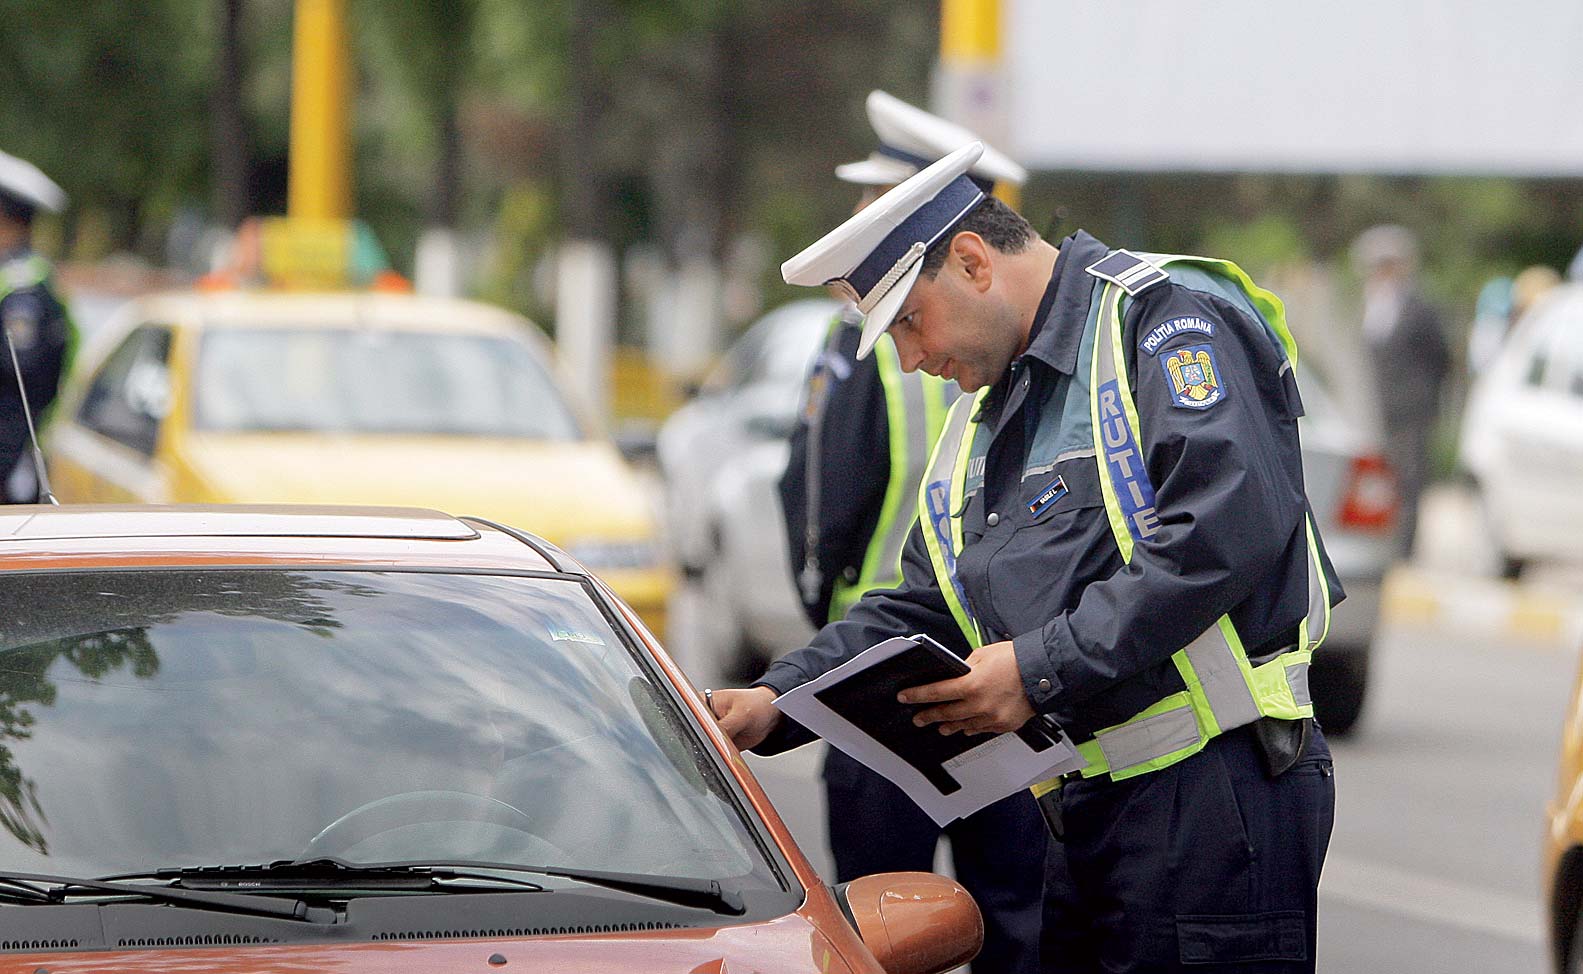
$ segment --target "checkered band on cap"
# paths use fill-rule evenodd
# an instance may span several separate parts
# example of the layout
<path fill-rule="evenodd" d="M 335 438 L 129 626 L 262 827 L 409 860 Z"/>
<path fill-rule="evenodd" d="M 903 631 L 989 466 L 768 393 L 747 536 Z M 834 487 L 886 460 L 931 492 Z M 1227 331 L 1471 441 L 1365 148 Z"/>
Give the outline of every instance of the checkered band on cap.
<path fill-rule="evenodd" d="M 985 192 L 965 173 L 948 183 L 934 198 L 918 207 L 880 242 L 856 268 L 842 278 L 832 280 L 829 284 L 844 285 L 853 294 L 860 309 L 867 312 L 912 265 L 937 241 L 954 227 L 985 198 Z"/>

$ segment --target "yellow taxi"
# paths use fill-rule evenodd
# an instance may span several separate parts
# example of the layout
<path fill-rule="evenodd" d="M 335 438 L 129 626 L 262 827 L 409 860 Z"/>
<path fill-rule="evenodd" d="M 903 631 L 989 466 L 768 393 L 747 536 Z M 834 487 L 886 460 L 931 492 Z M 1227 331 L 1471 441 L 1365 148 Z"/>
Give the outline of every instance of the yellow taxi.
<path fill-rule="evenodd" d="M 1542 851 L 1548 938 L 1554 970 L 1575 974 L 1583 971 L 1583 891 L 1583 672 L 1575 682 L 1562 733 L 1558 776 L 1555 794 L 1546 806 L 1544 842 Z"/>
<path fill-rule="evenodd" d="M 553 377 L 551 348 L 529 321 L 497 308 L 467 301 L 371 291 L 297 293 L 271 290 L 199 290 L 140 298 L 119 311 L 83 348 L 49 431 L 45 450 L 54 491 L 62 503 L 289 503 L 415 506 L 468 511 L 541 534 L 603 577 L 653 628 L 662 629 L 674 572 L 663 560 L 653 494 Z"/>

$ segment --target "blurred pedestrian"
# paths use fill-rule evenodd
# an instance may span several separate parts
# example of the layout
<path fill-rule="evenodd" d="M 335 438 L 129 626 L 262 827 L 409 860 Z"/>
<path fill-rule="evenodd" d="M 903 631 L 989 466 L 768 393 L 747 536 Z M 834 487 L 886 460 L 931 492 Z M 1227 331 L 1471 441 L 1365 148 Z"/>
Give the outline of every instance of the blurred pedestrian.
<path fill-rule="evenodd" d="M 1416 532 L 1420 497 L 1430 477 L 1430 439 L 1440 412 L 1442 387 L 1450 368 L 1450 357 L 1440 311 L 1423 296 L 1418 282 L 1419 252 L 1417 240 L 1408 229 L 1395 225 L 1379 225 L 1360 234 L 1353 246 L 1354 263 L 1364 280 L 1363 336 L 1371 357 L 1387 455 L 1396 473 L 1402 500 L 1399 545 L 1402 558 L 1411 556 Z"/>
<path fill-rule="evenodd" d="M 37 211 L 60 212 L 67 200 L 61 188 L 30 163 L 0 151 L 0 323 L 3 327 L 5 348 L 0 350 L 0 467 L 0 499 L 7 503 L 33 503 L 40 499 L 40 479 L 29 434 L 29 411 L 36 427 L 55 398 L 67 364 L 74 331 L 65 308 L 53 290 L 51 264 L 32 250 L 32 225 Z M 18 381 L 18 371 L 26 388 L 26 410 Z"/>
<path fill-rule="evenodd" d="M 1551 289 L 1563 281 L 1561 274 L 1548 265 L 1531 265 L 1512 277 L 1491 278 L 1481 289 L 1476 302 L 1474 319 L 1468 337 L 1466 369 L 1470 376 L 1476 376 L 1486 370 L 1499 353 L 1511 331 L 1522 317 Z"/>
<path fill-rule="evenodd" d="M 902 691 L 915 723 L 949 734 L 1000 735 L 1043 714 L 1077 745 L 1084 768 L 1033 787 L 1062 855 L 1050 888 L 1067 896 L 1046 918 L 1046 972 L 1314 971 L 1318 879 L 1330 836 L 1335 796 L 1329 751 L 1313 720 L 1306 671 L 1341 592 L 1307 506 L 1297 432 L 1296 348 L 1280 301 L 1227 260 L 1114 250 L 1081 230 L 1054 244 L 966 177 L 981 148 L 972 144 L 925 168 L 781 266 L 789 284 L 841 287 L 864 313 L 860 357 L 888 330 L 904 368 L 955 379 L 962 389 L 927 468 L 897 587 L 872 591 L 747 689 L 714 691 L 711 704 L 736 745 L 772 755 L 807 742 L 811 735 L 782 717 L 773 701 L 887 638 L 924 632 L 967 656 L 968 675 Z"/>
<path fill-rule="evenodd" d="M 916 496 L 927 460 L 948 408 L 960 393 L 956 384 L 921 372 L 904 373 L 892 340 L 883 336 L 865 359 L 857 356 L 863 316 L 850 302 L 831 322 L 824 348 L 806 380 L 803 415 L 792 437 L 790 461 L 780 484 L 789 550 L 805 612 L 815 628 L 839 619 L 866 592 L 899 584 L 903 543 L 916 517 Z M 957 877 L 980 904 L 985 920 L 985 946 L 972 966 L 979 972 L 1037 973 L 1042 902 L 1044 828 L 1032 796 L 1023 791 L 946 827 Z M 931 871 L 942 830 L 894 784 L 841 751 L 831 747 L 823 769 L 829 841 L 839 882 L 878 872 Z M 858 209 L 935 160 L 974 140 L 970 132 L 877 90 L 865 104 L 880 147 L 867 159 L 837 167 L 837 178 L 864 187 Z M 1027 176 L 1021 166 L 988 149 L 970 174 L 989 193 L 998 181 L 1020 185 Z"/>

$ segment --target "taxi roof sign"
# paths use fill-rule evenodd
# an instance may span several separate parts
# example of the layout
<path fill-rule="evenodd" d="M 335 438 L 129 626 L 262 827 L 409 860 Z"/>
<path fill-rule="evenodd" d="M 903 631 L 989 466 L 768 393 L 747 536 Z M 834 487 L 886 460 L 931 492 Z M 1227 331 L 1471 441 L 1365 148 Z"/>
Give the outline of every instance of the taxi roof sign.
<path fill-rule="evenodd" d="M 376 288 L 389 289 L 393 275 L 388 258 L 368 226 L 360 220 L 310 219 L 276 216 L 247 219 L 238 229 L 230 264 L 216 275 L 215 285 L 230 286 L 245 283 L 281 290 L 312 291 Z"/>

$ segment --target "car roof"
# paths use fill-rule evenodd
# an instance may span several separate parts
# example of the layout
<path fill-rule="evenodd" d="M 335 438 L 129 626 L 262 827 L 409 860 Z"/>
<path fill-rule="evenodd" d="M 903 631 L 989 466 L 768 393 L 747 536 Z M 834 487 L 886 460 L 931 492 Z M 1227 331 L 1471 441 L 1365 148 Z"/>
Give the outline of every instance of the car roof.
<path fill-rule="evenodd" d="M 357 327 L 521 336 L 529 322 L 521 316 L 487 304 L 459 299 L 373 292 L 294 292 L 260 290 L 163 292 L 136 300 L 138 318 L 210 329 L 273 327 L 290 328 Z"/>
<path fill-rule="evenodd" d="M 413 508 L 288 505 L 35 505 L 7 507 L 0 514 L 0 570 L 189 565 L 354 566 L 585 573 L 578 564 L 552 545 L 532 535 L 478 518 L 458 518 L 436 511 Z"/>

